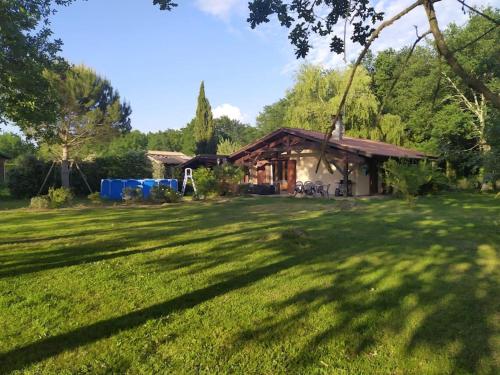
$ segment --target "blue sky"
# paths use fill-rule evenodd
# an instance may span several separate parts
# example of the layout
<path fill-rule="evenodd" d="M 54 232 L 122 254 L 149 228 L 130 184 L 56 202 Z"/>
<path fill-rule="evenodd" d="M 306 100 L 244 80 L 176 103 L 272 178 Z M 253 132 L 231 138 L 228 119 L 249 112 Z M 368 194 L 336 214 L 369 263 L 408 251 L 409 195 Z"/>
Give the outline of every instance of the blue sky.
<path fill-rule="evenodd" d="M 161 11 L 152 5 L 152 0 L 90 0 L 86 2 L 80 1 L 59 11 L 53 19 L 52 24 L 55 36 L 64 40 L 63 56 L 73 63 L 84 63 L 108 78 L 126 100 L 130 101 L 133 111 L 133 127 L 145 131 L 153 131 L 184 126 L 194 115 L 200 82 L 204 79 L 207 94 L 213 109 L 225 105 L 223 109 L 237 117 L 239 108 L 243 120 L 252 123 L 263 106 L 279 99 L 290 84 L 290 75 L 281 71 L 293 56 L 284 33 L 273 32 L 273 38 L 260 31 L 251 31 L 245 20 L 246 9 L 231 8 L 227 13 L 220 10 L 212 13 L 208 10 L 202 11 L 195 1 L 180 1 L 181 5 L 172 12 Z"/>
<path fill-rule="evenodd" d="M 142 131 L 153 131 L 183 127 L 194 115 L 200 81 L 205 80 L 206 92 L 216 116 L 223 114 L 254 124 L 256 116 L 263 107 L 279 99 L 293 83 L 293 74 L 304 61 L 295 59 L 285 31 L 275 21 L 251 31 L 246 21 L 248 15 L 247 0 L 178 0 L 179 6 L 172 12 L 161 11 L 152 5 L 152 0 L 77 0 L 73 5 L 61 8 L 52 19 L 53 32 L 64 41 L 62 55 L 72 63 L 84 63 L 109 79 L 113 85 L 131 105 L 133 110 L 132 126 Z M 397 48 L 413 42 L 415 33 L 413 25 L 418 25 L 420 32 L 428 28 L 423 9 L 417 9 L 405 19 L 384 32 L 374 45 L 375 52 L 391 46 Z M 307 61 L 327 67 L 344 67 L 343 58 L 329 52 L 328 41 L 316 38 Z M 441 26 L 446 26 L 450 21 L 462 23 L 467 19 L 456 0 L 443 0 L 436 5 Z M 414 0 L 377 0 L 375 6 L 390 16 Z M 359 46 L 348 45 L 348 61 L 353 60 L 359 51 Z M 468 0 L 473 5 L 498 4 L 498 0 Z"/>

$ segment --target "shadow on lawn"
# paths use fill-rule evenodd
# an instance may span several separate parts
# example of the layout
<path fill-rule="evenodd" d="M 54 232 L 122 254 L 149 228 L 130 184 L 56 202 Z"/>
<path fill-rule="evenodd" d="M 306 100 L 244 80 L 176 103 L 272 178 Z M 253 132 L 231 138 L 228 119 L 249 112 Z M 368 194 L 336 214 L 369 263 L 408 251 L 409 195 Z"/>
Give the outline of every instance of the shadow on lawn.
<path fill-rule="evenodd" d="M 383 339 L 381 333 L 398 335 L 405 331 L 402 352 L 409 355 L 423 347 L 440 350 L 449 345 L 457 347 L 451 352 L 453 367 L 450 372 L 474 372 L 480 370 L 495 373 L 495 363 L 491 361 L 493 328 L 488 320 L 498 308 L 498 303 L 492 302 L 500 292 L 498 285 L 498 269 L 491 268 L 487 260 L 496 251 L 494 241 L 463 226 L 460 209 L 447 207 L 446 221 L 434 220 L 431 224 L 422 219 L 428 214 L 415 214 L 409 222 L 387 221 L 390 211 L 365 210 L 349 212 L 325 212 L 317 217 L 306 221 L 284 218 L 279 228 L 301 228 L 305 237 L 275 238 L 259 244 L 258 235 L 249 228 L 240 231 L 256 241 L 255 249 L 273 248 L 277 250 L 275 255 L 218 275 L 213 284 L 155 305 L 102 321 L 32 343 L 0 355 L 0 372 L 13 371 L 64 352 L 142 325 L 148 321 L 191 308 L 220 296 L 249 286 L 278 273 L 301 269 L 295 277 L 328 278 L 331 282 L 306 289 L 307 285 L 290 298 L 272 304 L 277 311 L 289 308 L 297 309 L 293 314 L 276 314 L 257 324 L 259 328 L 235 333 L 233 350 L 237 351 L 248 343 L 257 341 L 271 343 L 293 340 L 294 331 L 299 330 L 300 320 L 316 314 L 320 309 L 329 308 L 334 317 L 315 333 L 294 357 L 288 357 L 288 369 L 299 371 L 325 358 L 324 348 L 336 341 L 342 340 L 347 357 L 375 355 L 377 346 Z M 157 262 L 157 267 L 168 272 L 169 268 L 190 267 L 190 272 L 201 272 L 240 255 L 237 250 L 248 238 L 224 241 L 205 255 L 170 254 Z M 99 255 L 94 258 L 130 255 L 148 249 Z M 350 241 L 360 230 L 366 231 L 362 248 L 357 247 L 360 242 Z M 456 239 L 452 240 L 441 233 L 454 226 Z M 433 211 L 433 207 L 424 205 L 419 209 L 429 211 L 436 220 L 442 213 Z M 186 240 L 185 244 L 211 239 L 202 236 Z M 234 233 L 213 236 L 221 239 Z M 276 213 L 275 218 L 278 224 L 280 214 Z M 357 222 L 357 227 L 353 228 L 351 222 Z M 408 323 L 413 317 L 414 327 Z M 387 240 L 380 242 L 381 234 Z M 195 267 L 199 261 L 204 266 Z"/>

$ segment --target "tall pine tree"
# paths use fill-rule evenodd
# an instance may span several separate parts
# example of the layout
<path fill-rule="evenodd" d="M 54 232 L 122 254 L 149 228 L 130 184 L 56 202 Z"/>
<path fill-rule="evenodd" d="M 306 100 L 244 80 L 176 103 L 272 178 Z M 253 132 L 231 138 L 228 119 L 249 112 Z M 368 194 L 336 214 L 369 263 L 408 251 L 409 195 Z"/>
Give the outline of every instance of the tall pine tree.
<path fill-rule="evenodd" d="M 194 127 L 194 136 L 196 144 L 196 154 L 214 154 L 216 148 L 213 116 L 210 104 L 205 95 L 204 83 L 202 80 L 198 98 L 195 122 Z"/>

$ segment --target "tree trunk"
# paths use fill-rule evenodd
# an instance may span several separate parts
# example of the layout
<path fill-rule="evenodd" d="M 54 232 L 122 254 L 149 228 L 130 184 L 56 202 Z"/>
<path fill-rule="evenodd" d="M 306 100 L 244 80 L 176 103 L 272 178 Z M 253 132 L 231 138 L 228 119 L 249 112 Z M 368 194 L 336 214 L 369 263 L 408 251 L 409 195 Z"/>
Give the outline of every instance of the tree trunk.
<path fill-rule="evenodd" d="M 61 183 L 62 187 L 69 188 L 70 186 L 69 176 L 70 172 L 69 167 L 69 160 L 68 153 L 69 155 L 68 149 L 69 149 L 67 144 L 63 144 L 65 145 L 62 145 L 62 150 L 61 171 Z"/>
<path fill-rule="evenodd" d="M 493 92 L 480 80 L 465 71 L 465 70 L 458 62 L 453 54 L 449 49 L 440 30 L 433 5 L 433 0 L 424 0 L 423 2 L 432 34 L 433 34 L 439 54 L 444 57 L 444 58 L 455 74 L 457 74 L 463 81 L 466 85 L 476 92 L 484 95 L 484 96 L 492 105 L 498 109 L 500 109 L 500 95 Z"/>

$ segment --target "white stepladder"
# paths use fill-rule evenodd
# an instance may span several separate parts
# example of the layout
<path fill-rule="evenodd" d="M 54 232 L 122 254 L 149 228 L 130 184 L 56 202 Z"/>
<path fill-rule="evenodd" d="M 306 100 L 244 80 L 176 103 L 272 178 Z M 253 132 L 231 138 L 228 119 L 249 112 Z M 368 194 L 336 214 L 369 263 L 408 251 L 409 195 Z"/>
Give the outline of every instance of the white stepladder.
<path fill-rule="evenodd" d="M 186 168 L 183 182 L 182 191 L 182 196 L 184 196 L 187 183 L 188 180 L 192 180 L 191 181 L 195 195 L 197 192 L 196 187 L 192 174 L 192 169 L 190 168 Z"/>

